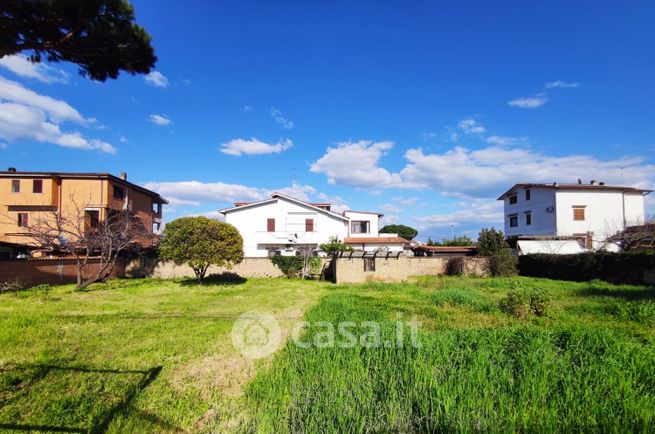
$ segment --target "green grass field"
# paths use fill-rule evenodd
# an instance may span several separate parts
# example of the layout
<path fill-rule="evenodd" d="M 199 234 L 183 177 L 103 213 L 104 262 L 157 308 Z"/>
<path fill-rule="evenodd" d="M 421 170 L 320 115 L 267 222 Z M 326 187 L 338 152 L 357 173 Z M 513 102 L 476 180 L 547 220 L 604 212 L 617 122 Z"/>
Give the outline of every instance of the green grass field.
<path fill-rule="evenodd" d="M 0 295 L 0 429 L 19 431 L 57 430 L 69 432 L 361 432 L 542 431 L 651 432 L 655 430 L 655 288 L 610 285 L 602 282 L 577 283 L 524 278 L 486 279 L 454 278 L 421 278 L 402 284 L 337 285 L 281 279 L 251 279 L 244 282 L 216 282 L 200 287 L 185 281 L 122 280 L 94 286 L 80 293 L 67 286 Z M 280 319 L 284 337 L 301 317 L 311 322 L 302 339 L 312 343 L 324 329 L 318 322 L 373 321 L 380 323 L 383 342 L 394 339 L 396 320 L 416 316 L 421 323 L 418 349 L 405 340 L 403 346 L 300 348 L 290 341 L 273 356 L 253 362 L 242 357 L 231 344 L 230 331 L 235 318 L 249 310 L 267 311 Z M 499 307 L 509 291 L 530 291 L 538 289 L 549 298 L 547 315 L 514 318 Z"/>

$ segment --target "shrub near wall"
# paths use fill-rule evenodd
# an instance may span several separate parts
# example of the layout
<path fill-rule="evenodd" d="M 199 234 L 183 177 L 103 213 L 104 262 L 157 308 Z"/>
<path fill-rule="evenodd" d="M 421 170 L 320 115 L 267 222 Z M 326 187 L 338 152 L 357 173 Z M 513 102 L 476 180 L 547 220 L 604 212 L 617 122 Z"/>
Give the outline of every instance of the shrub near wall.
<path fill-rule="evenodd" d="M 563 280 L 584 281 L 599 279 L 615 283 L 632 284 L 655 284 L 655 255 L 646 253 L 584 253 L 567 255 L 541 254 L 524 255 L 519 257 L 519 274 L 524 276 L 541 277 Z"/>

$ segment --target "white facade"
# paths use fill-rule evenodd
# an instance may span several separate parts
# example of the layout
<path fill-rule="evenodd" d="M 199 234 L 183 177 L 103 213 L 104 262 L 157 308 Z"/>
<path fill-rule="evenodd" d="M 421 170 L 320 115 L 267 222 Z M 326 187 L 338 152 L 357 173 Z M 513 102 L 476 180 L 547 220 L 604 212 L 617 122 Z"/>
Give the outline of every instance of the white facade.
<path fill-rule="evenodd" d="M 498 199 L 504 201 L 504 229 L 507 238 L 549 236 L 566 237 L 591 235 L 594 249 L 615 247 L 607 244 L 605 239 L 628 226 L 644 223 L 644 195 L 650 191 L 624 187 L 616 187 L 597 184 L 517 184 Z"/>
<path fill-rule="evenodd" d="M 356 243 L 351 246 L 357 250 L 376 251 L 374 250 L 403 251 L 403 242 L 394 242 L 397 234 L 379 234 L 379 213 L 349 211 L 339 214 L 329 210 L 329 204 L 314 204 L 306 203 L 282 194 L 276 193 L 269 199 L 253 203 L 241 203 L 232 208 L 219 211 L 225 215 L 226 222 L 236 227 L 242 236 L 244 244 L 244 256 L 249 257 L 265 257 L 277 254 L 295 256 L 299 247 L 311 246 L 314 250 L 319 245 L 337 239 L 344 243 L 352 236 L 355 240 L 366 239 L 366 243 Z M 373 243 L 380 240 L 389 242 Z"/>
<path fill-rule="evenodd" d="M 285 255 L 295 255 L 297 245 L 316 245 L 328 242 L 336 238 L 342 240 L 346 238 L 348 233 L 348 219 L 336 213 L 319 208 L 280 194 L 274 194 L 271 199 L 259 202 L 239 206 L 221 211 L 225 216 L 227 222 L 236 227 L 242 236 L 244 244 L 244 256 L 249 257 L 266 257 L 276 252 Z M 274 227 L 269 227 L 269 219 L 273 219 Z"/>

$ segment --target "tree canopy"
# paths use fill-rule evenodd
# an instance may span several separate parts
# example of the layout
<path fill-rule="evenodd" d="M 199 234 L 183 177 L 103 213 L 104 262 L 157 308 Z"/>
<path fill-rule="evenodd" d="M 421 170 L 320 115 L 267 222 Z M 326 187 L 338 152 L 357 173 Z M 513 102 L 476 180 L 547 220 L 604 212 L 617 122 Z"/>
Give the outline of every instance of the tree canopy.
<path fill-rule="evenodd" d="M 416 237 L 418 235 L 418 231 L 411 227 L 405 225 L 397 224 L 387 225 L 380 229 L 379 233 L 397 233 L 400 237 L 404 238 L 409 241 Z"/>
<path fill-rule="evenodd" d="M 68 61 L 77 64 L 80 68 L 80 74 L 98 81 L 104 81 L 108 78 L 116 79 L 122 70 L 131 74 L 148 74 L 157 61 L 151 42 L 150 36 L 145 29 L 134 22 L 134 11 L 132 5 L 126 0 L 3 0 L 0 12 L 0 58 L 25 51 L 31 61 L 39 63 L 43 57 L 52 62 Z"/>
<path fill-rule="evenodd" d="M 445 239 L 441 242 L 432 240 L 431 238 L 428 238 L 427 245 L 430 246 L 473 246 L 474 244 L 473 240 L 469 237 L 465 235 L 461 236 L 456 236 L 451 239 Z"/>
<path fill-rule="evenodd" d="M 168 223 L 164 229 L 159 247 L 160 257 L 165 260 L 169 260 L 178 264 L 187 263 L 193 270 L 199 282 L 202 283 L 210 264 L 229 268 L 243 259 L 243 240 L 237 229 L 230 224 L 203 217 L 183 217 Z"/>

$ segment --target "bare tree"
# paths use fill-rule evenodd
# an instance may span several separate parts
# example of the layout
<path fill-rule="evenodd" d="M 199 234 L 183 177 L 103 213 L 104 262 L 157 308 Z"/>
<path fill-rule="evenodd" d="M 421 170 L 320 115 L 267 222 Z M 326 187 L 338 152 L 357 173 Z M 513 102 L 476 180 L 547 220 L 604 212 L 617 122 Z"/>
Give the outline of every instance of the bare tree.
<path fill-rule="evenodd" d="M 85 215 L 84 208 L 73 202 L 75 213 L 64 215 L 55 211 L 40 213 L 31 219 L 26 228 L 26 234 L 33 239 L 37 247 L 44 250 L 73 257 L 76 261 L 77 289 L 82 289 L 93 283 L 106 280 L 111 274 L 118 258 L 124 252 L 133 248 L 138 248 L 142 243 L 147 242 L 152 236 L 146 229 L 141 220 L 129 211 L 121 211 L 109 210 L 108 214 L 104 220 L 90 220 L 89 216 Z M 85 270 L 91 258 L 99 261 L 96 271 L 91 276 L 86 276 Z"/>
<path fill-rule="evenodd" d="M 302 260 L 301 279 L 305 279 L 311 274 L 318 271 L 316 266 L 317 262 L 320 261 L 315 255 L 315 250 L 319 247 L 315 244 L 301 244 L 296 246 L 296 250 L 299 254 Z"/>
<path fill-rule="evenodd" d="M 608 237 L 606 241 L 617 245 L 624 251 L 629 251 L 639 249 L 651 249 L 655 248 L 655 218 L 653 218 L 643 224 L 628 227 L 612 236 Z"/>

